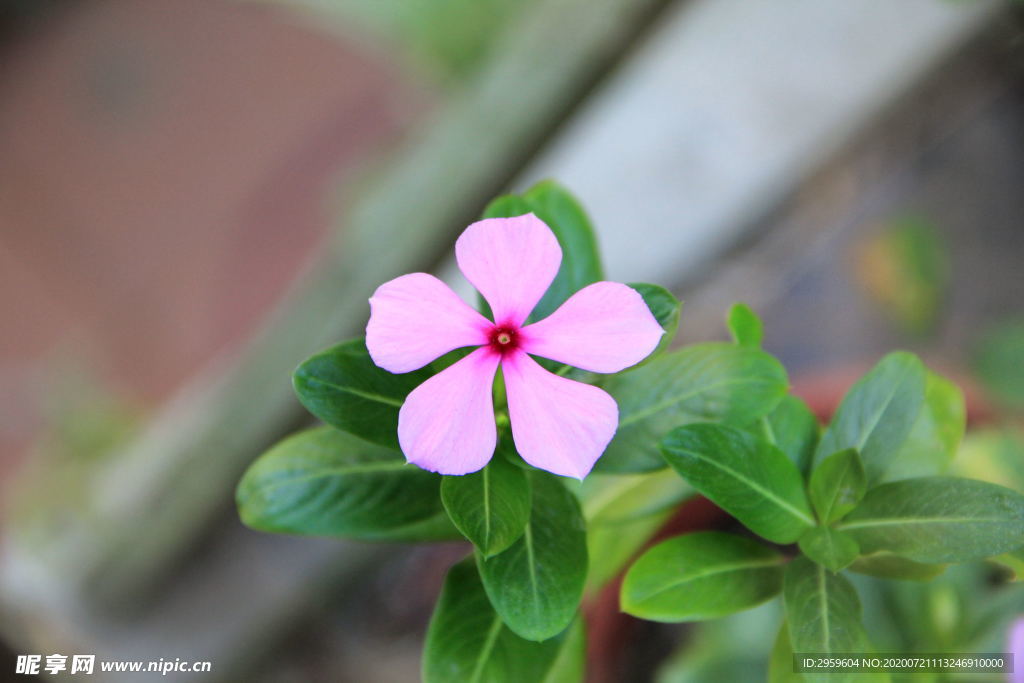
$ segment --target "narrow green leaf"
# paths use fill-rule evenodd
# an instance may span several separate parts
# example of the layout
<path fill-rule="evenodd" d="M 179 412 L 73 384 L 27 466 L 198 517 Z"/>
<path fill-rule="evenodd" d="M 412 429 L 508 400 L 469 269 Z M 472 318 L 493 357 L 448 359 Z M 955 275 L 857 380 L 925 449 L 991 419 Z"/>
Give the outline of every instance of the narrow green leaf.
<path fill-rule="evenodd" d="M 805 492 L 801 476 L 791 461 L 773 445 L 747 432 L 722 425 L 710 424 L 693 424 L 673 430 L 663 441 L 662 449 L 667 462 L 695 488 L 754 532 L 775 543 L 793 543 L 809 528 L 815 525 Z"/>
<path fill-rule="evenodd" d="M 542 683 L 582 683 L 585 675 L 586 655 L 586 630 L 584 621 L 581 617 L 577 617 L 566 632 L 559 639 L 561 646 L 557 657 L 545 676 Z"/>
<path fill-rule="evenodd" d="M 710 531 L 679 536 L 660 543 L 644 553 L 628 571 L 622 586 L 620 601 L 623 611 L 644 619 L 663 622 L 697 621 L 717 618 L 753 607 L 771 598 L 781 590 L 784 558 L 777 552 L 750 539 L 725 533 Z"/>
<path fill-rule="evenodd" d="M 597 471 L 614 472 L 644 472 L 662 468 L 665 464 L 657 445 L 669 430 L 688 423 L 704 421 L 722 421 L 739 426 L 746 426 L 772 411 L 786 393 L 788 381 L 785 371 L 777 360 L 762 351 L 723 343 L 705 343 L 691 346 L 664 354 L 635 370 L 608 377 L 601 386 L 617 400 L 620 420 L 618 431 L 596 466 Z"/>
<path fill-rule="evenodd" d="M 789 394 L 784 397 L 772 412 L 760 418 L 756 425 L 756 433 L 775 445 L 795 464 L 802 474 L 806 475 L 809 471 L 812 459 L 820 434 L 821 428 L 816 417 L 807 406 L 805 402 L 796 396 Z"/>
<path fill-rule="evenodd" d="M 859 551 L 858 544 L 849 536 L 839 531 L 825 527 L 815 527 L 807 531 L 799 540 L 799 547 L 808 558 L 834 572 L 838 571 L 848 566 L 857 558 Z"/>
<path fill-rule="evenodd" d="M 887 551 L 923 563 L 957 563 L 994 556 L 1024 546 L 1024 496 L 1004 487 L 976 480 L 940 477 L 926 477 L 887 483 L 870 490 L 862 501 L 837 527 L 853 536 L 865 553 Z"/>
<path fill-rule="evenodd" d="M 650 681 L 654 683 L 722 683 L 764 681 L 765 663 L 770 653 L 771 642 L 763 636 L 777 628 L 781 613 L 780 601 L 772 600 L 750 610 L 727 617 L 695 625 L 684 632 L 673 652 L 660 664 L 652 677 L 640 675 L 637 669 L 630 669 L 631 676 L 625 678 L 630 681 Z"/>
<path fill-rule="evenodd" d="M 728 311 L 727 322 L 731 335 L 736 345 L 760 349 L 763 338 L 763 325 L 761 320 L 750 307 L 743 303 L 735 303 Z"/>
<path fill-rule="evenodd" d="M 826 458 L 812 472 L 809 487 L 810 499 L 821 523 L 827 525 L 841 518 L 851 511 L 865 495 L 867 489 L 866 476 L 858 452 L 853 449 L 845 449 Z"/>
<path fill-rule="evenodd" d="M 370 540 L 438 540 L 457 537 L 457 532 L 448 520 L 439 499 L 440 476 L 407 464 L 399 453 L 361 440 L 329 427 L 321 427 L 301 432 L 283 440 L 254 462 L 242 478 L 237 491 L 237 502 L 242 522 L 257 530 L 298 534 L 339 536 Z"/>
<path fill-rule="evenodd" d="M 530 473 L 533 492 L 530 519 L 522 536 L 507 550 L 488 559 L 478 555 L 478 564 L 485 588 L 492 604 L 506 625 L 519 635 L 530 640 L 546 640 L 561 632 L 569 625 L 580 603 L 587 572 L 587 556 L 585 527 L 578 501 L 556 477 L 537 471 Z"/>
<path fill-rule="evenodd" d="M 678 329 L 682 304 L 673 294 L 663 287 L 657 285 L 642 283 L 630 283 L 629 286 L 640 293 L 656 320 L 665 332 L 657 348 L 648 356 L 648 360 L 652 359 L 670 346 Z"/>
<path fill-rule="evenodd" d="M 793 659 L 793 651 L 790 640 L 788 624 L 784 619 L 775 640 L 769 660 L 768 683 L 798 683 L 804 679 L 801 675 L 794 672 Z"/>
<path fill-rule="evenodd" d="M 857 558 L 848 568 L 852 572 L 888 579 L 923 581 L 929 581 L 943 573 L 948 565 L 942 564 L 926 564 L 917 562 L 886 552 L 879 552 L 868 555 L 863 555 Z"/>
<path fill-rule="evenodd" d="M 785 574 L 783 592 L 791 645 L 795 653 L 826 653 L 840 655 L 868 650 L 866 633 L 861 622 L 861 605 L 855 589 L 845 577 L 835 574 L 803 557 L 798 557 L 789 564 Z"/>
<path fill-rule="evenodd" d="M 856 449 L 860 454 L 869 484 L 881 481 L 892 463 L 893 457 L 909 434 L 924 402 L 926 375 L 925 368 L 916 356 L 905 352 L 895 352 L 887 355 L 868 373 L 857 382 L 846 395 L 818 445 L 815 455 L 815 465 L 833 453 L 849 448 Z"/>
<path fill-rule="evenodd" d="M 908 436 L 898 451 L 892 458 L 892 464 L 883 478 L 888 481 L 916 477 L 941 475 L 945 473 L 957 452 L 965 432 L 966 420 L 965 400 L 961 389 L 951 381 L 933 372 L 927 372 L 924 404 Z"/>
<path fill-rule="evenodd" d="M 655 472 L 631 475 L 613 475 L 591 474 L 581 483 L 580 496 L 589 527 L 594 524 L 611 525 L 622 524 L 660 512 L 677 505 L 695 494 L 695 490 L 669 468 Z"/>
<path fill-rule="evenodd" d="M 567 643 L 564 635 L 539 643 L 523 639 L 507 628 L 491 606 L 473 561 L 468 559 L 454 566 L 449 572 L 428 628 L 423 657 L 422 675 L 424 683 L 519 683 L 523 681 L 571 681 L 571 678 L 547 678 L 563 656 L 580 657 L 578 642 Z M 563 647 L 575 648 L 571 654 L 563 655 Z M 568 635 L 575 636 L 575 628 Z"/>
<path fill-rule="evenodd" d="M 456 527 L 468 538 L 485 557 L 489 557 L 506 549 L 523 534 L 530 515 L 530 486 L 526 471 L 513 465 L 506 458 L 494 457 L 487 466 L 478 472 L 462 476 L 446 476 L 442 478 L 441 496 L 444 506 Z"/>
<path fill-rule="evenodd" d="M 427 369 L 403 374 L 393 374 L 375 366 L 367 351 L 364 338 L 359 338 L 343 343 L 312 356 L 299 366 L 293 376 L 294 389 L 301 403 L 314 415 L 329 425 L 375 443 L 398 449 L 397 430 L 399 410 L 409 392 L 431 376 Z"/>
<path fill-rule="evenodd" d="M 637 554 L 664 526 L 673 513 L 670 509 L 628 521 L 611 524 L 588 524 L 587 534 L 588 562 L 589 566 L 585 593 L 592 594 L 620 575 L 627 565 Z"/>

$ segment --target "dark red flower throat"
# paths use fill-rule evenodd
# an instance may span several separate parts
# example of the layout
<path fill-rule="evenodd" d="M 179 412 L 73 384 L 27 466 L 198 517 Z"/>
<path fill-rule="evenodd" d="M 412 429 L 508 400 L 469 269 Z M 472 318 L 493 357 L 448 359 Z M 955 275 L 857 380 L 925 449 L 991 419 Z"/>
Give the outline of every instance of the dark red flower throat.
<path fill-rule="evenodd" d="M 491 349 L 503 355 L 515 350 L 519 347 L 519 330 L 515 325 L 503 324 L 492 328 L 489 335 L 489 345 Z"/>

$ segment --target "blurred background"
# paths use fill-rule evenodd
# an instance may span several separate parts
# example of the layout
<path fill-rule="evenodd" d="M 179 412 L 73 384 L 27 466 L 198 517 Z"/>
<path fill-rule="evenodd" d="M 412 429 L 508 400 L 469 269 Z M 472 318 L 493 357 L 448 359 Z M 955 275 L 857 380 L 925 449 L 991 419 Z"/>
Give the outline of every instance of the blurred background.
<path fill-rule="evenodd" d="M 95 653 L 100 659 L 209 659 L 213 674 L 170 674 L 165 680 L 402 682 L 418 680 L 420 641 L 444 573 L 464 547 L 383 546 L 258 534 L 240 526 L 232 495 L 240 473 L 270 442 L 307 420 L 291 392 L 289 372 L 312 351 L 361 332 L 376 284 L 407 271 L 434 270 L 468 293 L 448 262 L 453 239 L 493 196 L 553 177 L 577 194 L 598 228 L 610 280 L 664 283 L 684 299 L 682 342 L 724 338 L 724 312 L 733 300 L 747 301 L 766 319 L 766 347 L 789 367 L 796 392 L 824 416 L 855 377 L 891 348 L 909 348 L 958 381 L 967 392 L 970 430 L 956 467 L 964 474 L 1024 489 L 1024 15 L 1020 4 L 995 0 L 466 0 L 6 0 L 0 10 L 0 680 L 13 679 L 15 653 Z M 1024 595 L 1004 569 L 975 566 L 951 573 L 933 586 L 893 590 L 864 579 L 868 620 L 883 649 L 1002 651 L 1008 621 L 1024 612 Z M 621 620 L 593 640 L 591 681 L 758 680 L 773 638 L 771 605 L 713 627 L 675 628 Z"/>

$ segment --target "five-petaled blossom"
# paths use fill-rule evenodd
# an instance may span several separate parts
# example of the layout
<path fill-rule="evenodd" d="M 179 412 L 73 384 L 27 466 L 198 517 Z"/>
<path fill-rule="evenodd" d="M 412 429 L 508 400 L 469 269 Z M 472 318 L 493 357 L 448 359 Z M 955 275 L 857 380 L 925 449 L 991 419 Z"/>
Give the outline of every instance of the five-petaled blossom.
<path fill-rule="evenodd" d="M 371 311 L 365 342 L 375 365 L 393 373 L 410 372 L 457 348 L 476 346 L 476 350 L 413 389 L 399 410 L 398 441 L 408 461 L 426 470 L 452 475 L 467 474 L 483 468 L 494 454 L 497 438 L 492 388 L 498 366 L 502 367 L 513 439 L 518 452 L 530 465 L 557 474 L 581 479 L 587 475 L 614 435 L 618 422 L 618 408 L 613 398 L 600 388 L 551 373 L 532 359 L 534 355 L 597 373 L 614 373 L 640 362 L 655 349 L 664 333 L 640 295 L 627 285 L 601 281 L 580 289 L 544 320 L 523 325 L 557 275 L 563 254 L 551 229 L 531 213 L 520 217 L 486 219 L 470 225 L 455 243 L 458 268 L 483 296 L 494 314 L 494 323 L 473 309 L 440 280 L 426 273 L 405 274 L 380 286 L 370 300 Z"/>

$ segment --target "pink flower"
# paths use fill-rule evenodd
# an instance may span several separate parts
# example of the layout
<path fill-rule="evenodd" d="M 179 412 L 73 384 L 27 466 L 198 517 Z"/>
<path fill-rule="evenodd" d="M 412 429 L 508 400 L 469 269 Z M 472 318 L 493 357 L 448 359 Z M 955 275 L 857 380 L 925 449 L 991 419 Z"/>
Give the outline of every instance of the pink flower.
<path fill-rule="evenodd" d="M 1010 629 L 1008 643 L 1008 651 L 1013 658 L 1014 670 L 1006 679 L 1011 683 L 1024 683 L 1024 614 L 1013 622 Z"/>
<path fill-rule="evenodd" d="M 473 309 L 437 278 L 423 272 L 404 275 L 381 285 L 370 300 L 371 311 L 365 342 L 375 365 L 396 374 L 419 369 L 447 352 L 467 346 L 480 347 L 411 391 L 401 408 L 398 429 L 399 443 L 408 461 L 424 469 L 450 475 L 468 474 L 484 467 L 493 455 L 497 439 L 492 390 L 497 367 L 502 367 L 514 443 L 523 460 L 537 468 L 580 479 L 587 475 L 613 436 L 618 424 L 618 408 L 612 397 L 599 388 L 558 376 L 542 368 L 530 355 L 536 355 L 593 372 L 613 373 L 640 362 L 657 347 L 663 331 L 638 293 L 625 285 L 603 281 L 582 288 L 546 319 L 524 326 L 525 321 L 554 279 L 561 263 L 561 249 L 551 229 L 531 213 L 520 217 L 486 219 L 470 225 L 456 241 L 456 257 L 460 270 L 485 298 L 494 314 L 494 323 Z"/>

